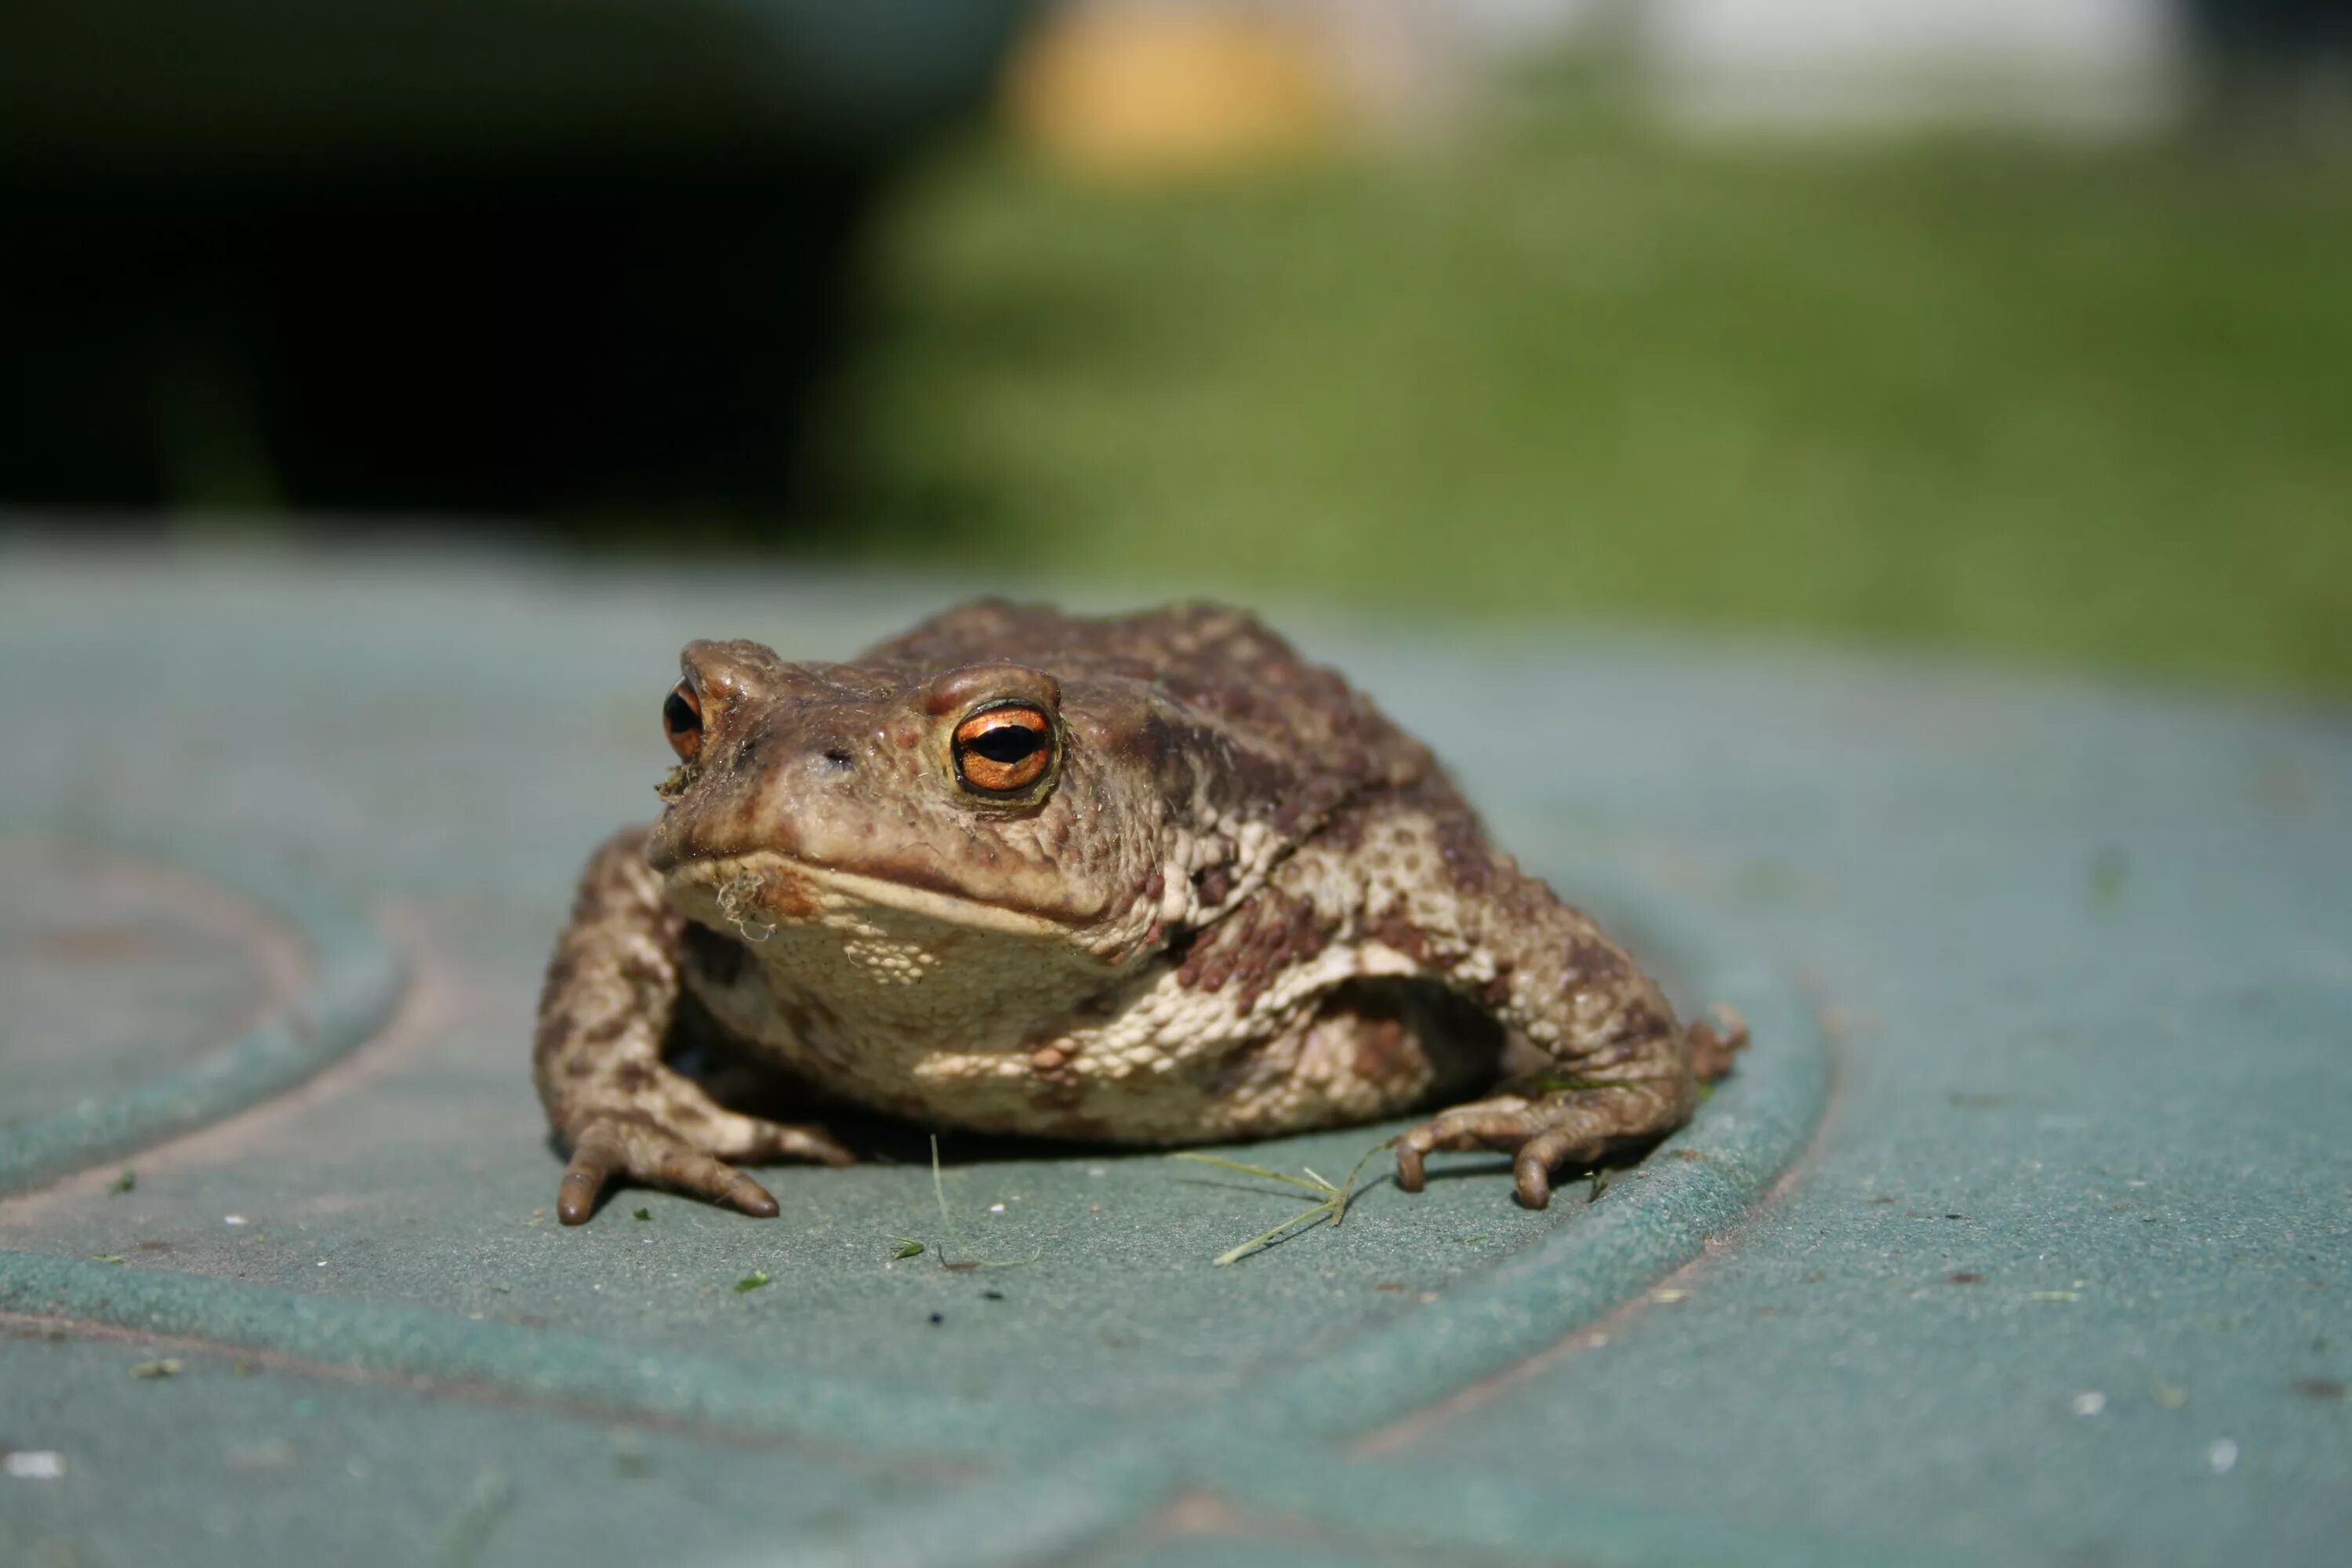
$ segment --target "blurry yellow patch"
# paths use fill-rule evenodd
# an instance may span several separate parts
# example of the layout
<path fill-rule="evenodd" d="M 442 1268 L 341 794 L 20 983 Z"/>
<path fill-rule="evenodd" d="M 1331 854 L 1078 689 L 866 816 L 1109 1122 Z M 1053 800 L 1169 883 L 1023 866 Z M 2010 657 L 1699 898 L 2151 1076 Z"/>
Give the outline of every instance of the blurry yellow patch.
<path fill-rule="evenodd" d="M 1016 58 L 1008 75 L 1006 114 L 1022 139 L 1055 162 L 1095 174 L 1128 178 L 1162 177 L 1297 160 L 1335 147 L 1347 129 L 1348 107 L 1327 49 L 1312 32 L 1275 16 L 1217 6 L 1079 5 L 1067 8 L 1038 31 Z"/>

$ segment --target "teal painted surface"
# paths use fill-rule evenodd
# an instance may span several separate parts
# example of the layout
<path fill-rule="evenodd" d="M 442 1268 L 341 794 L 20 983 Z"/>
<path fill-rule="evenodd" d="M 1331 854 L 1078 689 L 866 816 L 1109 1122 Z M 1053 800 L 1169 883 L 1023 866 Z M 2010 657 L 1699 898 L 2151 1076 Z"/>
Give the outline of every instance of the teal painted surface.
<path fill-rule="evenodd" d="M 229 998 L 261 1000 L 234 953 L 178 931 L 158 933 L 153 942 L 197 950 L 182 963 L 191 972 L 170 994 L 127 1000 L 104 976 L 58 975 L 71 965 L 52 958 L 33 985 L 44 1005 L 38 1032 L 53 1038 L 71 1035 L 68 985 L 81 977 L 81 1013 L 97 1026 L 91 1033 L 112 1049 L 60 1062 L 71 1048 L 42 1050 L 39 1038 L 22 1041 L 25 1056 L 38 1054 L 32 1116 L 0 1123 L 0 1194 L 22 1190 L 77 1168 L 125 1156 L 292 1088 L 371 1036 L 389 1018 L 402 991 L 401 964 L 377 933 L 348 907 L 250 856 L 238 858 L 201 843 L 182 843 L 165 870 L 207 878 L 282 925 L 301 947 L 308 969 L 299 985 L 249 1026 L 215 1042 L 205 1037 L 239 1011 Z M 85 897 L 83 862 L 121 858 L 124 851 L 102 841 L 85 845 L 80 857 L 30 857 L 5 896 L 13 925 L 38 935 L 42 892 L 57 906 L 71 908 Z M 169 1010 L 162 1047 L 147 1054 L 122 1038 L 121 1020 Z M 11 1079 L 11 1110 L 18 1042 L 11 1033 L 0 1067 Z M 194 992 L 198 1018 L 183 1012 Z"/>
<path fill-rule="evenodd" d="M 184 1064 L 243 1031 L 271 1000 L 273 979 L 247 933 L 224 928 L 221 904 L 187 883 L 160 880 L 142 863 L 19 837 L 0 838 L 0 1077 L 7 1087 L 0 1106 L 0 1137 L 20 1126 L 68 1114 L 86 1101 L 115 1099 L 155 1074 L 161 1064 Z"/>
<path fill-rule="evenodd" d="M 42 1452 L 60 1452 L 64 1474 L 54 1482 L 0 1478 L 0 1560 L 12 1565 L 171 1563 L 175 1568 L 247 1568 L 254 1563 L 389 1563 L 435 1567 L 528 1561 L 607 1563 L 667 1562 L 682 1541 L 749 1554 L 784 1539 L 817 1543 L 852 1539 L 869 1520 L 956 1490 L 953 1475 L 801 1448 L 725 1440 L 424 1390 L 316 1376 L 136 1339 L 66 1341 L 0 1333 L 0 1447 L 39 1436 Z M 180 1367 L 172 1377 L 135 1377 L 130 1369 L 170 1356 Z"/>
<path fill-rule="evenodd" d="M 0 1404 L 0 1445 L 70 1450 L 72 1484 L 0 1479 L 0 1543 L 33 1520 L 98 1562 L 133 1561 L 207 1505 L 198 1470 L 133 1463 L 144 1398 L 273 1438 L 343 1372 L 377 1379 L 321 1454 L 382 1461 L 372 1488 L 284 1489 L 265 1541 L 357 1540 L 353 1561 L 414 1562 L 415 1518 L 464 1513 L 489 1410 L 511 1496 L 481 1562 L 641 1562 L 647 1550 L 597 1468 L 615 1430 L 708 1456 L 710 1482 L 657 1503 L 662 1555 L 692 1562 L 1706 1562 L 2334 1561 L 2352 1525 L 2352 729 L 2342 717 L 1616 635 L 1522 640 L 1284 621 L 1438 744 L 1521 856 L 1604 910 L 1691 1002 L 1726 995 L 1759 1025 L 1758 1055 L 1675 1143 L 1591 1205 L 1576 1185 L 1545 1215 L 1514 1209 L 1500 1163 L 1466 1156 L 1421 1197 L 1375 1187 L 1349 1219 L 1228 1270 L 1207 1260 L 1289 1206 L 1160 1158 L 946 1142 L 946 1194 L 969 1251 L 1029 1266 L 953 1274 L 889 1240 L 942 1233 L 919 1140 L 856 1170 L 767 1172 L 785 1214 L 763 1225 L 656 1194 L 627 1194 L 576 1233 L 547 1221 L 556 1172 L 523 1071 L 536 975 L 580 856 L 613 824 L 646 815 L 662 755 L 652 716 L 687 636 L 747 635 L 833 654 L 950 595 L 919 584 L 562 575 L 501 560 L 312 566 L 212 556 L 159 570 L 19 557 L 0 565 L 3 704 L 28 704 L 59 669 L 111 700 L 104 736 L 10 722 L 29 742 L 0 753 L 0 798 L 29 827 L 257 855 L 356 909 L 410 961 L 415 993 L 401 1020 L 309 1089 L 149 1151 L 128 1194 L 105 1165 L 0 1204 L 5 1385 L 47 1392 Z M 1260 1163 L 1343 1167 L 1381 1129 L 1260 1145 Z M 206 1370 L 157 1385 L 121 1364 L 158 1334 Z M 261 733 L 231 712 L 261 682 L 274 693 Z M 873 1474 L 917 1476 L 910 1491 L 862 1490 Z M 294 1357 L 242 1381 L 236 1357 Z"/>
<path fill-rule="evenodd" d="M 2095 759 L 2012 732 L 2015 765 L 2078 769 L 2080 796 L 2016 811 L 2017 785 L 1939 805 L 1933 825 L 1890 799 L 1866 829 L 1845 819 L 1783 837 L 1827 903 L 1759 897 L 1755 919 L 1773 942 L 1802 942 L 1848 1037 L 1838 1110 L 1789 1205 L 1762 1215 L 1734 1247 L 1676 1281 L 1688 1299 L 1626 1322 L 1601 1353 L 1576 1353 L 1462 1418 L 1426 1429 L 1396 1456 L 1451 1476 L 1534 1482 L 1568 1469 L 1620 1496 L 1668 1506 L 1702 1476 L 1709 1501 L 1760 1521 L 1842 1524 L 1892 1549 L 1969 1549 L 1996 1562 L 2109 1553 L 2117 1561 L 2224 1561 L 2341 1562 L 2352 1514 L 2352 867 L 2341 752 L 2287 784 L 2293 739 L 2154 710 L 2145 728 L 2104 725 Z M 1701 1420 L 1689 1402 L 1703 1388 L 1731 1391 Z"/>

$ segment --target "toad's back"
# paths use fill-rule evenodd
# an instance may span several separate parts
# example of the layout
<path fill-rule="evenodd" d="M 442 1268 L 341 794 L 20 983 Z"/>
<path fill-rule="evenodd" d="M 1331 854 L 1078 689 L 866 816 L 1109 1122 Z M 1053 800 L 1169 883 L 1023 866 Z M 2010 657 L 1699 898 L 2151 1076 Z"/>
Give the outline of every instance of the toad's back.
<path fill-rule="evenodd" d="M 1436 773 L 1432 755 L 1335 672 L 1305 660 L 1286 641 L 1247 613 L 1217 605 L 1185 604 L 1124 616 L 1092 618 L 1067 616 L 1053 608 L 988 599 L 952 608 L 870 649 L 856 662 L 903 679 L 984 660 L 1013 660 L 1079 681 L 1092 678 L 1146 681 L 1257 753 L 1284 757 L 1302 771 L 1346 774 L 1355 785 L 1406 786 Z"/>

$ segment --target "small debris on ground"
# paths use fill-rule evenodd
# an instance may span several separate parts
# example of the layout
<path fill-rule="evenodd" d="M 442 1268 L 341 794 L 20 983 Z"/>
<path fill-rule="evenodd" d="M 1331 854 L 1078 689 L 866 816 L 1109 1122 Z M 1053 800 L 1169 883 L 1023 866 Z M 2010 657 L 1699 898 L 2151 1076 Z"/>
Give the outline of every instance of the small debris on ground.
<path fill-rule="evenodd" d="M 176 1376 L 182 1370 L 182 1362 L 176 1358 L 165 1357 L 134 1363 L 130 1370 L 131 1376 L 142 1379 L 158 1379 Z"/>
<path fill-rule="evenodd" d="M 7 1450 L 0 1458 L 0 1469 L 12 1479 L 40 1481 L 59 1479 L 65 1475 L 64 1457 L 56 1450 Z"/>
<path fill-rule="evenodd" d="M 734 1293 L 746 1293 L 767 1286 L 772 1283 L 771 1276 L 762 1270 L 754 1270 L 736 1281 L 732 1287 Z"/>
<path fill-rule="evenodd" d="M 137 1182 L 136 1173 L 132 1168 L 125 1167 L 110 1189 L 110 1195 L 117 1195 L 129 1193 L 136 1189 Z"/>
<path fill-rule="evenodd" d="M 231 1447 L 224 1457 L 224 1464 L 229 1469 L 242 1471 L 265 1471 L 289 1468 L 298 1462 L 298 1454 L 292 1444 L 282 1438 L 273 1438 L 251 1445 Z"/>
<path fill-rule="evenodd" d="M 1264 1233 L 1230 1249 L 1213 1260 L 1213 1266 L 1223 1267 L 1266 1247 L 1302 1227 L 1327 1219 L 1335 1228 L 1343 1223 L 1356 1190 L 1357 1178 L 1374 1155 L 1395 1145 L 1397 1140 L 1391 1137 L 1368 1148 L 1340 1184 L 1334 1184 L 1309 1167 L 1302 1167 L 1303 1178 L 1203 1152 L 1181 1152 L 1170 1156 L 1235 1171 L 1318 1194 L 1319 1201 Z"/>
<path fill-rule="evenodd" d="M 944 1240 L 930 1245 L 929 1249 L 939 1259 L 943 1268 L 961 1273 L 987 1268 L 1018 1268 L 1036 1263 L 1043 1256 L 1042 1247 L 1034 1249 L 1029 1258 L 1011 1259 L 949 1259 L 950 1246 L 961 1252 L 966 1247 L 950 1212 L 945 1194 L 937 1133 L 930 1136 L 931 1166 L 935 1197 L 939 1209 Z M 894 1236 L 890 1238 L 902 1244 L 897 1258 L 915 1257 L 926 1248 L 912 1237 Z M 1002 1202 L 991 1206 L 991 1213 L 1004 1213 L 1005 1205 Z"/>
<path fill-rule="evenodd" d="M 498 1525 L 512 1506 L 512 1489 L 501 1475 L 492 1469 L 479 1473 L 472 1500 L 452 1518 L 443 1532 L 435 1561 L 444 1568 L 474 1568 Z"/>
<path fill-rule="evenodd" d="M 633 1218 L 641 1221 L 650 1221 L 653 1217 L 651 1210 L 647 1207 L 641 1206 L 633 1210 Z"/>
<path fill-rule="evenodd" d="M 2127 855 L 2119 847 L 2102 846 L 2093 856 L 2088 873 L 2088 891 L 2092 908 L 2103 911 L 2114 909 L 2122 900 L 2129 879 L 2130 866 Z"/>

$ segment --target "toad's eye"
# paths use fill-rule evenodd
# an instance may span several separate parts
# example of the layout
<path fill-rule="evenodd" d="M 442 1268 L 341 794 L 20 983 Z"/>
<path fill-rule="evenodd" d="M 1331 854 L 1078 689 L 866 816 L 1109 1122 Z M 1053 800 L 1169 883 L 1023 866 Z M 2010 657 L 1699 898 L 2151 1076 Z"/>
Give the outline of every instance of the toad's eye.
<path fill-rule="evenodd" d="M 663 705 L 662 719 L 665 734 L 673 750 L 682 761 L 692 763 L 698 755 L 702 742 L 703 723 L 701 703 L 690 682 L 681 681 L 669 692 Z"/>
<path fill-rule="evenodd" d="M 1004 795 L 1026 791 L 1045 776 L 1054 757 L 1055 738 L 1051 721 L 1041 709 L 1023 702 L 982 709 L 963 721 L 953 732 L 953 756 L 959 777 L 968 788 L 983 795 Z"/>

